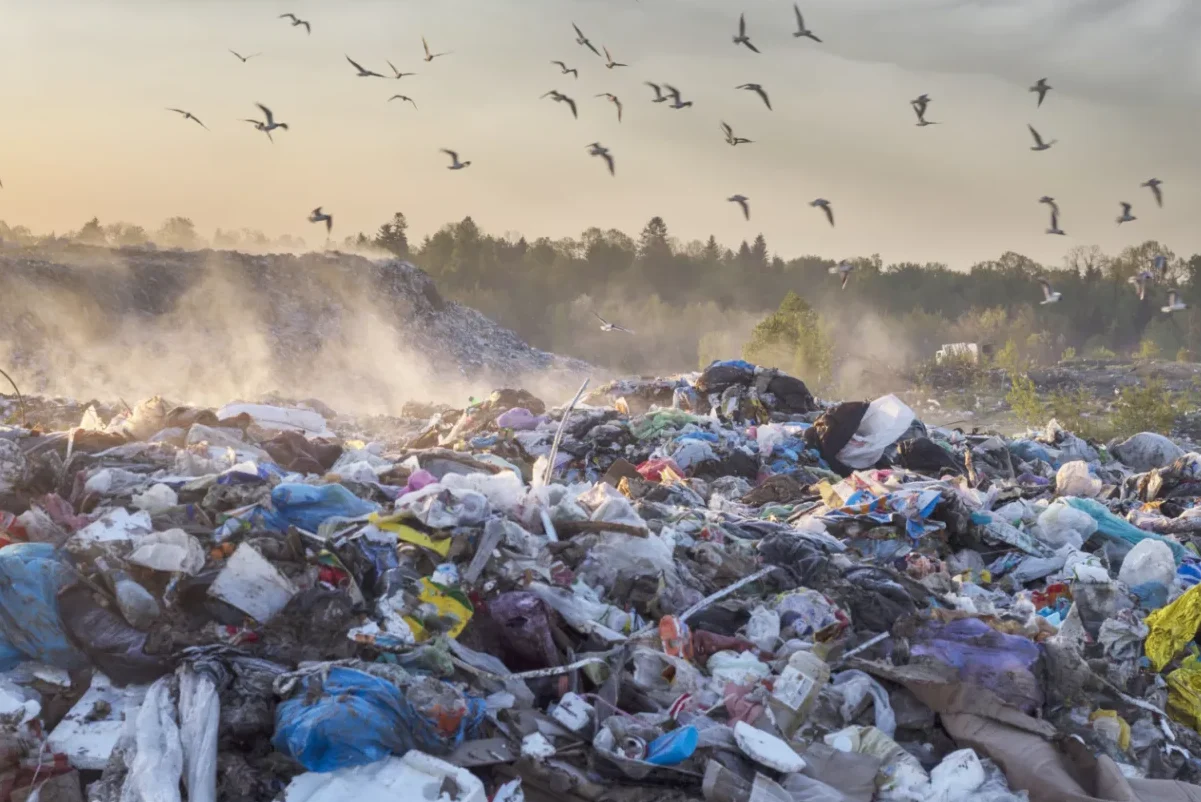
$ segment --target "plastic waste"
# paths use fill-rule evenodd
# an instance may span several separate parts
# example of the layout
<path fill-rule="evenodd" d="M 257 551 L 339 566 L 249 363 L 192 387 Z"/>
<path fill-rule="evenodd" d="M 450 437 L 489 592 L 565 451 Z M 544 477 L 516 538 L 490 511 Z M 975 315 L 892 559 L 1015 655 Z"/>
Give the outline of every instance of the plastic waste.
<path fill-rule="evenodd" d="M 474 526 L 483 524 L 491 512 L 487 496 L 474 490 L 452 488 L 440 483 L 434 483 L 398 498 L 395 505 L 396 511 L 406 513 L 430 528 L 441 529 L 459 526 Z"/>
<path fill-rule="evenodd" d="M 1110 450 L 1115 457 L 1135 471 L 1145 472 L 1170 465 L 1185 454 L 1184 450 L 1174 442 L 1160 434 L 1149 432 L 1143 432 L 1134 435 L 1121 443 L 1112 446 Z"/>
<path fill-rule="evenodd" d="M 507 410 L 496 418 L 496 425 L 500 428 L 522 431 L 535 429 L 545 418 L 535 415 L 529 410 L 523 407 L 518 407 Z"/>
<path fill-rule="evenodd" d="M 1080 498 L 1069 498 L 1064 500 L 1071 506 L 1087 513 L 1098 523 L 1098 533 L 1106 537 L 1123 558 L 1132 546 L 1147 539 L 1155 540 L 1165 543 L 1172 551 L 1175 560 L 1178 564 L 1187 552 L 1179 543 L 1139 529 L 1113 513 L 1102 504 L 1094 499 Z"/>
<path fill-rule="evenodd" d="M 295 777 L 284 792 L 284 802 L 412 802 L 489 802 L 483 783 L 469 771 L 415 750 L 411 750 L 402 757 L 390 757 L 367 765 L 343 768 L 327 773 L 308 772 Z M 516 799 L 510 795 L 510 802 Z"/>
<path fill-rule="evenodd" d="M 312 437 L 330 437 L 334 434 L 329 430 L 324 417 L 320 414 L 311 410 L 281 407 L 261 404 L 233 403 L 220 408 L 216 413 L 218 419 L 224 420 L 246 414 L 257 424 L 264 429 L 276 431 L 296 431 Z"/>
<path fill-rule="evenodd" d="M 1201 625 L 1201 585 L 1196 585 L 1188 590 L 1173 602 L 1151 613 L 1146 617 L 1145 622 L 1150 631 L 1144 645 L 1146 655 L 1155 671 L 1159 672 L 1193 639 Z"/>
<path fill-rule="evenodd" d="M 249 544 L 243 543 L 234 552 L 209 588 L 208 594 L 229 604 L 262 623 L 266 623 L 294 597 L 300 589 Z"/>
<path fill-rule="evenodd" d="M 695 726 L 687 726 L 669 732 L 650 742 L 647 746 L 647 752 L 644 760 L 649 763 L 662 766 L 675 765 L 688 759 L 696 750 L 699 739 L 699 733 Z"/>
<path fill-rule="evenodd" d="M 837 458 L 849 467 L 856 469 L 869 468 L 879 461 L 886 449 L 904 435 L 915 418 L 914 411 L 894 395 L 888 395 L 877 399 L 869 404 L 853 437 L 838 453 Z"/>
<path fill-rule="evenodd" d="M 868 726 L 851 726 L 829 734 L 823 738 L 825 744 L 843 752 L 852 752 L 873 757 L 881 762 L 876 778 L 876 785 L 884 792 L 899 791 L 902 799 L 907 791 L 925 786 L 929 779 L 919 760 L 908 752 L 895 741 L 874 727 Z M 914 799 L 921 799 L 921 795 L 913 795 Z"/>
<path fill-rule="evenodd" d="M 157 599 L 123 570 L 110 566 L 104 558 L 97 558 L 95 562 L 97 568 L 106 576 L 112 587 L 121 614 L 130 625 L 139 630 L 147 630 L 158 618 L 161 612 Z"/>
<path fill-rule="evenodd" d="M 180 529 L 171 529 L 166 531 L 154 532 L 138 541 L 135 550 L 126 558 L 129 563 L 159 571 L 192 575 L 196 574 L 204 567 L 206 555 L 198 540 Z"/>
<path fill-rule="evenodd" d="M 1058 549 L 1065 545 L 1071 545 L 1078 549 L 1082 547 L 1083 543 L 1097 531 L 1098 525 L 1090 514 L 1066 504 L 1057 502 L 1048 506 L 1038 517 L 1038 524 L 1041 541 L 1054 549 Z"/>
<path fill-rule="evenodd" d="M 331 518 L 359 518 L 379 510 L 379 505 L 361 499 L 341 484 L 317 485 L 283 483 L 276 486 L 271 493 L 271 502 L 275 512 L 271 519 L 280 531 L 285 531 L 289 525 L 311 532 L 317 532 L 323 522 Z"/>
<path fill-rule="evenodd" d="M 133 506 L 152 515 L 157 514 L 178 505 L 178 497 L 176 493 L 170 486 L 160 483 L 153 485 L 143 493 L 134 495 L 132 499 Z"/>
<path fill-rule="evenodd" d="M 1144 602 L 1145 606 L 1155 608 L 1161 607 L 1166 603 L 1168 593 L 1176 577 L 1176 567 L 1171 550 L 1165 543 L 1153 540 L 1144 540 L 1134 546 L 1124 559 L 1118 574 L 1118 579 L 1132 589 Z"/>
<path fill-rule="evenodd" d="M 1040 656 L 1039 646 L 1023 636 L 1003 634 L 992 629 L 981 619 L 965 618 L 942 624 L 931 622 L 921 627 L 915 635 L 911 649 L 913 655 L 931 657 L 956 669 L 963 680 L 988 688 L 1003 700 L 1029 713 L 1042 705 L 1043 693 L 1033 669 Z"/>
<path fill-rule="evenodd" d="M 71 572 L 58 558 L 54 547 L 49 544 L 18 543 L 0 548 L 0 671 L 7 671 L 26 658 L 68 669 L 79 669 L 87 666 L 87 660 L 70 642 L 60 622 L 58 600 L 58 593 L 73 580 Z"/>
<path fill-rule="evenodd" d="M 184 761 L 184 783 L 188 793 L 188 802 L 217 802 L 218 739 L 221 705 L 213 678 L 207 672 L 199 672 L 188 666 L 182 666 L 179 672 L 179 703 L 180 737 Z"/>
<path fill-rule="evenodd" d="M 1080 460 L 1076 460 L 1062 465 L 1056 473 L 1056 492 L 1061 496 L 1072 496 L 1088 498 L 1094 498 L 1099 495 L 1104 485 L 1102 481 L 1090 472 L 1088 464 Z"/>
<path fill-rule="evenodd" d="M 122 790 L 122 800 L 160 800 L 167 802 L 180 799 L 179 786 L 183 774 L 184 758 L 175 706 L 171 699 L 170 680 L 163 677 L 150 687 L 136 716 L 135 737 L 135 749 Z"/>
<path fill-rule="evenodd" d="M 734 737 L 739 748 L 746 756 L 759 763 L 777 771 L 788 773 L 802 771 L 806 765 L 804 759 L 786 742 L 767 732 L 758 729 L 740 720 L 734 727 Z"/>
<path fill-rule="evenodd" d="M 896 732 L 896 719 L 888 693 L 873 677 L 859 670 L 847 670 L 833 676 L 832 686 L 838 690 L 842 697 L 841 713 L 846 720 L 851 721 L 866 698 L 870 697 L 873 703 L 876 728 L 891 738 Z"/>
<path fill-rule="evenodd" d="M 762 651 L 771 652 L 775 650 L 780 637 L 780 615 L 776 611 L 768 609 L 760 605 L 753 610 L 746 628 L 746 637 Z"/>

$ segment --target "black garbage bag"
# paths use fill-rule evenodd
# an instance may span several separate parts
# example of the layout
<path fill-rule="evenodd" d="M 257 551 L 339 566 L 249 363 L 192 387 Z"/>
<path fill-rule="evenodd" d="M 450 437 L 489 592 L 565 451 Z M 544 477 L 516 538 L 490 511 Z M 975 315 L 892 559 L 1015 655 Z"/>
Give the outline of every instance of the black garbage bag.
<path fill-rule="evenodd" d="M 111 679 L 116 686 L 150 683 L 172 670 L 172 663 L 164 657 L 146 654 L 144 650 L 147 634 L 132 627 L 114 610 L 98 604 L 91 589 L 84 585 L 78 584 L 63 590 L 58 597 L 60 619 L 68 636 L 76 647 L 87 655 L 93 666 Z"/>
<path fill-rule="evenodd" d="M 858 566 L 848 569 L 844 574 L 840 588 L 828 590 L 828 594 L 849 611 L 856 630 L 877 633 L 890 631 L 894 623 L 926 606 L 925 601 L 928 592 L 920 584 L 915 588 L 906 587 L 901 578 L 884 569 L 868 566 Z"/>
<path fill-rule="evenodd" d="M 928 475 L 937 476 L 947 473 L 961 475 L 964 470 L 962 465 L 944 449 L 928 438 L 919 437 L 901 441 L 898 445 L 898 460 L 901 466 L 909 470 Z"/>
<path fill-rule="evenodd" d="M 776 532 L 765 537 L 758 543 L 758 552 L 764 564 L 778 566 L 795 582 L 794 586 L 815 587 L 820 585 L 830 567 L 829 557 L 819 546 L 804 538 L 785 532 Z"/>
<path fill-rule="evenodd" d="M 843 476 L 849 476 L 852 470 L 837 459 L 837 455 L 850 441 L 857 431 L 869 406 L 869 401 L 855 401 L 842 403 L 828 410 L 820 416 L 813 426 L 804 431 L 804 439 L 808 447 L 817 449 L 831 469 Z"/>
<path fill-rule="evenodd" d="M 765 386 L 766 392 L 775 397 L 774 410 L 779 412 L 797 414 L 814 411 L 817 407 L 814 399 L 804 382 L 797 378 L 773 371 L 773 374 Z"/>
<path fill-rule="evenodd" d="M 740 385 L 748 385 L 754 380 L 754 369 L 745 363 L 735 362 L 714 362 L 707 367 L 694 385 L 697 391 L 702 394 L 721 393 L 731 386 Z"/>

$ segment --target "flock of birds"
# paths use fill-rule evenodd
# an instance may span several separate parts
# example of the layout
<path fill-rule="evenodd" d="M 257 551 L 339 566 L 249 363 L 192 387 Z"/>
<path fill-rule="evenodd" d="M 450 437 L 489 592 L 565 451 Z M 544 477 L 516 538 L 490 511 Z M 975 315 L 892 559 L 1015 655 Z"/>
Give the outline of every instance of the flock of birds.
<path fill-rule="evenodd" d="M 683 99 L 679 89 L 669 84 L 644 81 L 653 93 L 652 103 L 665 104 L 668 109 L 680 110 L 692 107 L 693 101 Z M 1145 300 L 1150 283 L 1167 281 L 1167 260 L 1161 255 L 1154 258 L 1154 269 L 1141 271 L 1130 279 L 1141 300 Z M 602 60 L 607 70 L 629 67 L 627 63 L 617 61 L 605 45 L 599 49 L 576 24 L 572 23 L 576 44 Z M 261 103 L 256 103 L 263 119 L 243 118 L 274 144 L 273 131 L 288 131 L 288 123 L 277 121 L 271 109 Z M 346 59 L 358 77 L 399 80 L 417 73 L 400 71 L 388 60 L 391 76 L 367 68 L 347 55 Z M 761 52 L 750 36 L 745 14 L 740 14 L 732 44 L 757 54 Z M 910 102 L 920 128 L 941 123 L 926 117 L 932 100 L 928 94 L 922 94 Z M 586 148 L 588 155 L 602 159 L 612 177 L 617 173 L 614 152 L 599 142 L 591 142 Z M 1045 196 L 1038 201 L 1049 206 L 1051 219 L 1047 234 L 1066 235 L 1059 223 L 1061 210 L 1053 197 Z M 793 38 L 806 38 L 818 43 L 823 42 L 806 24 L 800 8 L 794 3 L 795 28 Z M 566 105 L 574 118 L 578 119 L 579 111 L 576 100 L 565 93 L 553 89 L 541 96 Z M 844 291 L 856 266 L 844 259 L 828 271 L 839 278 Z M 734 88 L 755 94 L 769 111 L 773 108 L 767 91 L 760 83 L 745 83 Z M 1030 150 L 1037 152 L 1047 151 L 1058 142 L 1054 139 L 1045 139 L 1033 125 L 1027 125 L 1034 142 Z M 719 125 L 725 141 L 732 146 L 751 144 L 754 140 L 736 135 L 731 125 L 723 121 Z M 1041 108 L 1052 88 L 1047 78 L 1041 78 L 1027 91 L 1037 94 L 1037 107 Z M 469 167 L 473 162 L 461 159 L 457 151 L 445 147 L 440 151 L 451 159 L 447 169 L 458 171 Z M 333 216 L 317 206 L 307 219 L 314 224 L 324 223 L 328 234 L 332 233 Z M 834 209 L 829 199 L 817 198 L 808 205 L 822 211 L 831 227 L 835 225 Z M 624 106 L 617 94 L 605 92 L 594 95 L 613 104 L 618 122 L 622 122 Z M 1044 294 L 1043 305 L 1059 302 L 1063 294 L 1054 290 L 1045 278 L 1039 278 Z M 1153 177 L 1140 185 L 1150 189 L 1158 206 L 1163 207 L 1162 181 Z M 738 205 L 745 219 L 750 220 L 750 197 L 735 193 L 726 200 Z M 454 51 L 434 52 L 423 35 L 422 44 L 426 64 L 450 54 Z M 311 34 L 312 24 L 290 12 L 278 16 Z M 559 68 L 560 74 L 579 79 L 579 70 L 561 59 L 549 62 Z M 1171 289 L 1162 312 L 1169 313 L 1186 309 Z M 1118 225 L 1138 219 L 1132 213 L 1133 204 L 1122 201 Z M 207 129 L 204 123 L 190 111 L 178 108 L 168 108 L 172 112 Z M 597 315 L 603 332 L 631 332 L 626 328 L 609 322 Z M 416 101 L 407 95 L 395 94 L 387 100 L 407 102 L 417 109 Z M 244 64 L 262 53 L 243 55 L 231 49 L 230 53 Z"/>

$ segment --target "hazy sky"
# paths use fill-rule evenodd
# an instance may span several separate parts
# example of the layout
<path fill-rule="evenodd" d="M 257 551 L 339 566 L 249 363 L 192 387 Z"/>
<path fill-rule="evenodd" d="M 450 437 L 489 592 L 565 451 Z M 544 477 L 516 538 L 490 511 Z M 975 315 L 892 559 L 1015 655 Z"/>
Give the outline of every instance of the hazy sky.
<path fill-rule="evenodd" d="M 660 214 L 681 241 L 716 234 L 726 245 L 764 232 L 771 250 L 785 257 L 814 253 L 831 258 L 880 253 L 885 260 L 946 261 L 959 268 L 1011 249 L 1054 263 L 1073 245 L 1095 243 L 1110 251 L 1156 237 L 1183 256 L 1201 250 L 1200 191 L 1201 5 L 1197 0 L 805 0 L 801 11 L 824 44 L 794 39 L 791 3 L 781 0 L 345 0 L 341 3 L 273 0 L 2 0 L 3 123 L 0 127 L 0 219 L 42 231 L 75 229 L 93 215 L 155 227 L 168 215 L 189 215 L 207 237 L 217 228 L 251 227 L 321 243 L 322 234 L 304 218 L 318 204 L 335 215 L 335 237 L 373 228 L 400 209 L 418 237 L 469 214 L 489 232 L 573 237 L 592 224 L 636 233 L 651 215 Z M 256 116 L 260 100 L 293 127 L 270 142 L 238 118 Z M 675 84 L 696 106 L 678 112 L 652 103 L 645 80 Z M 399 81 L 357 78 L 343 54 L 387 74 L 386 60 L 419 75 Z M 613 70 L 573 40 L 572 21 L 630 67 Z M 1067 237 L 1048 237 L 1044 193 L 1058 198 Z M 943 124 L 919 129 L 907 101 L 923 91 L 933 97 L 927 117 Z M 616 179 L 584 147 L 595 139 L 610 147 L 618 162 Z M 740 10 L 762 55 L 732 45 Z M 580 119 L 540 95 L 554 87 L 578 100 Z M 1060 143 L 1047 152 L 1031 153 L 1027 122 Z M 756 143 L 731 149 L 720 138 L 721 119 Z M 832 200 L 838 224 L 833 230 L 808 202 L 819 196 Z M 1044 75 L 1055 88 L 1040 110 L 1027 88 Z M 1164 210 L 1138 184 L 1154 175 L 1164 180 Z M 456 148 L 473 166 L 450 173 L 440 147 Z M 736 84 L 760 82 L 771 95 L 774 112 Z M 428 65 L 420 60 L 423 33 L 435 49 L 455 52 Z M 751 222 L 724 198 L 736 192 L 751 197 Z M 276 16 L 289 10 L 312 22 L 311 36 Z M 168 105 L 192 110 L 212 132 L 163 110 Z M 1115 225 L 1121 200 L 1134 203 L 1135 224 Z M 620 123 L 599 92 L 614 92 L 626 106 Z M 560 75 L 551 58 L 580 69 L 579 81 Z M 420 109 L 386 99 L 397 91 L 414 97 Z M 242 65 L 226 49 L 265 54 Z"/>

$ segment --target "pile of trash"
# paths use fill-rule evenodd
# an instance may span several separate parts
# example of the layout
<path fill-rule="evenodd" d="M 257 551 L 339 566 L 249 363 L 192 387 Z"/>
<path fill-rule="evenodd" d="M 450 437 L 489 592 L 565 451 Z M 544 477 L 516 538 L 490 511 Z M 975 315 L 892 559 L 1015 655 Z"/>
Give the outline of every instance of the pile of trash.
<path fill-rule="evenodd" d="M 524 390 L 503 389 L 463 409 L 436 409 L 420 424 L 398 421 L 391 437 L 326 407 L 236 403 L 217 409 L 174 405 L 156 397 L 130 408 L 93 406 L 61 430 L 32 419 L 0 430 L 0 800 L 123 802 L 142 800 L 331 802 L 345 799 L 455 802 L 705 800 L 709 802 L 1002 802 L 1201 800 L 1201 556 L 1201 457 L 1152 432 L 1107 445 L 1086 442 L 1055 424 L 1013 439 L 926 427 L 896 396 L 828 405 L 814 398 L 801 380 L 736 360 L 678 379 L 619 380 L 555 408 Z M 17 401 L 2 398 L 0 415 L 21 419 Z"/>

